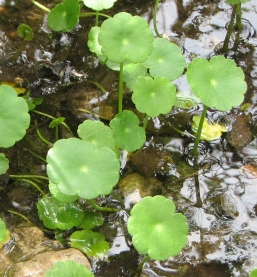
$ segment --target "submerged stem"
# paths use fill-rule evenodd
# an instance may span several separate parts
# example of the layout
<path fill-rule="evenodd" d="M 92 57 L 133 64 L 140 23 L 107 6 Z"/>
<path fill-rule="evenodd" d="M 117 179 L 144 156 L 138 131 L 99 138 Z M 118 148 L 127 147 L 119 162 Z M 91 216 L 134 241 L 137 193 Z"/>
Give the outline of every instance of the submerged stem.
<path fill-rule="evenodd" d="M 146 131 L 146 128 L 148 121 L 149 118 L 147 114 L 146 115 L 144 121 L 143 127 Z"/>
<path fill-rule="evenodd" d="M 50 13 L 50 9 L 49 9 L 43 5 L 36 1 L 35 0 L 31 0 L 32 3 L 38 7 L 46 12 Z"/>
<path fill-rule="evenodd" d="M 21 181 L 22 181 L 30 184 L 36 188 L 42 195 L 46 195 L 45 194 L 38 185 L 34 182 L 30 180 L 21 178 L 21 179 L 18 180 Z"/>
<path fill-rule="evenodd" d="M 123 93 L 123 63 L 124 62 L 120 63 L 120 67 L 119 80 L 119 93 L 118 108 L 118 112 L 121 113 L 122 113 L 122 109 Z"/>
<path fill-rule="evenodd" d="M 222 50 L 224 53 L 228 52 L 228 47 L 230 38 L 233 31 L 234 25 L 234 21 L 236 13 L 236 9 L 237 9 L 236 5 L 234 5 L 233 8 L 232 12 L 231 17 L 230 23 L 229 23 L 226 36 L 224 42 Z"/>
<path fill-rule="evenodd" d="M 109 207 L 103 207 L 99 206 L 92 200 L 88 200 L 89 202 L 92 206 L 94 208 L 97 210 L 104 212 L 118 212 L 118 209 Z"/>
<path fill-rule="evenodd" d="M 155 32 L 158 37 L 162 38 L 162 36 L 159 32 L 157 27 L 157 23 L 156 19 L 158 7 L 160 0 L 156 0 L 154 8 L 153 18 L 154 28 Z"/>
<path fill-rule="evenodd" d="M 142 270 L 142 268 L 145 262 L 151 259 L 150 258 L 148 255 L 140 262 L 140 263 L 137 268 L 137 272 L 141 272 Z"/>
<path fill-rule="evenodd" d="M 239 32 L 243 29 L 242 20 L 242 13 L 241 2 L 237 4 L 236 5 L 236 28 Z"/>
<path fill-rule="evenodd" d="M 37 126 L 37 120 L 35 120 L 36 132 L 41 141 L 47 144 L 48 145 L 53 146 L 53 144 L 43 137 Z"/>
<path fill-rule="evenodd" d="M 207 106 L 205 105 L 204 104 L 203 109 L 200 120 L 197 132 L 195 141 L 194 146 L 193 152 L 193 156 L 197 156 L 198 154 L 198 147 L 201 135 L 203 124 L 207 111 Z"/>
<path fill-rule="evenodd" d="M 43 179 L 49 181 L 49 179 L 47 177 L 38 175 L 9 175 L 10 178 L 18 178 L 16 179 L 21 178 L 27 178 L 25 179 L 29 178 L 36 179 L 36 178 Z"/>

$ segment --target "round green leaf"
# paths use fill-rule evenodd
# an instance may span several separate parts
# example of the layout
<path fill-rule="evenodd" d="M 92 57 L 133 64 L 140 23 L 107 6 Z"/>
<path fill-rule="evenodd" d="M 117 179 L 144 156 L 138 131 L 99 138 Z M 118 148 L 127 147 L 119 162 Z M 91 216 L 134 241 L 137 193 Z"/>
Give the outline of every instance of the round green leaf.
<path fill-rule="evenodd" d="M 153 48 L 152 44 L 154 37 L 152 31 L 149 29 L 147 21 L 142 18 L 138 16 L 133 16 L 124 12 L 116 14 L 113 18 L 106 19 L 101 26 L 101 30 L 99 34 L 98 40 L 100 45 L 102 45 L 102 53 L 107 57 L 109 61 L 119 63 L 129 61 L 133 63 L 137 63 L 144 62 L 151 53 Z"/>
<path fill-rule="evenodd" d="M 54 197 L 58 200 L 64 202 L 73 202 L 77 200 L 78 198 L 78 196 L 76 195 L 66 195 L 60 192 L 60 189 L 59 191 L 58 186 L 50 181 L 49 182 L 49 190 Z"/>
<path fill-rule="evenodd" d="M 113 132 L 111 128 L 107 126 L 104 125 L 101 121 L 85 120 L 83 123 L 78 126 L 78 134 L 81 139 L 85 141 L 88 141 L 95 145 L 98 149 L 102 147 L 106 147 L 112 149 L 114 152 L 115 148 L 115 141 L 113 137 Z"/>
<path fill-rule="evenodd" d="M 133 88 L 134 92 L 132 96 L 132 101 L 135 103 L 137 110 L 148 115 L 152 117 L 156 117 L 160 114 L 164 114 L 168 113 L 176 102 L 176 89 L 175 85 L 170 82 L 166 77 L 156 77 L 154 80 L 150 77 L 142 77 L 138 79 Z"/>
<path fill-rule="evenodd" d="M 241 68 L 237 67 L 234 61 L 226 58 L 222 56 L 214 56 L 208 61 L 204 58 L 197 58 L 192 61 L 188 66 L 186 76 L 192 91 L 195 95 L 201 99 L 202 103 L 209 107 L 215 108 L 222 111 L 229 111 L 233 106 L 237 106 L 241 104 L 244 98 L 244 93 L 246 92 L 247 88 L 246 82 L 244 80 L 244 74 Z"/>
<path fill-rule="evenodd" d="M 7 228 L 6 230 L 6 225 L 2 220 L 0 217 L 0 242 L 3 241 L 4 237 L 5 239 L 6 232 Z"/>
<path fill-rule="evenodd" d="M 6 172 L 9 168 L 9 161 L 2 152 L 1 154 L 0 152 L 0 174 L 2 174 L 6 173 Z"/>
<path fill-rule="evenodd" d="M 38 201 L 37 205 L 39 218 L 43 221 L 44 225 L 45 226 L 50 229 L 57 229 L 66 230 L 78 225 L 81 224 L 84 217 L 84 212 L 80 208 L 78 204 L 74 202 L 69 203 L 60 201 L 49 195 L 45 195 Z"/>
<path fill-rule="evenodd" d="M 50 12 L 48 16 L 48 25 L 52 30 L 57 31 L 62 31 L 67 32 L 73 29 L 76 25 L 78 23 L 80 8 L 78 1 L 79 0 L 64 0 L 64 2 L 62 3 L 57 4 Z"/>
<path fill-rule="evenodd" d="M 79 226 L 77 226 L 78 228 L 87 229 L 92 229 L 97 226 L 101 226 L 103 224 L 103 220 L 101 214 L 97 212 L 91 212 L 87 211 L 83 213 L 85 214 L 83 221 Z"/>
<path fill-rule="evenodd" d="M 185 216 L 179 213 L 175 213 L 175 204 L 170 200 L 160 195 L 153 197 L 148 196 L 144 198 L 132 208 L 130 217 L 127 224 L 128 231 L 132 237 L 132 242 L 134 246 L 140 254 L 148 254 L 151 259 L 160 260 L 165 260 L 169 257 L 179 254 L 182 248 L 187 244 L 188 224 Z"/>
<path fill-rule="evenodd" d="M 98 55 L 102 55 L 102 51 L 101 50 L 102 46 L 98 43 L 98 36 L 100 32 L 100 28 L 99 26 L 95 26 L 91 28 L 89 33 L 88 36 L 88 40 L 87 44 L 89 48 L 90 51 L 97 54 Z"/>
<path fill-rule="evenodd" d="M 132 152 L 142 147 L 146 139 L 145 131 L 144 128 L 143 128 L 139 126 L 140 122 L 137 116 L 131 111 L 129 111 L 125 110 L 121 113 L 116 114 L 115 118 L 111 119 L 110 126 L 113 130 L 113 134 L 116 142 L 119 148 L 126 150 L 129 152 Z"/>
<path fill-rule="evenodd" d="M 83 1 L 85 5 L 86 6 L 94 10 L 99 11 L 105 9 L 110 9 L 114 4 L 117 0 L 83 0 Z"/>
<path fill-rule="evenodd" d="M 105 239 L 103 235 L 97 232 L 94 232 L 90 230 L 83 230 L 81 231 L 77 231 L 75 232 L 70 236 L 71 246 L 80 250 L 84 253 L 89 256 L 103 256 L 107 254 L 109 250 L 109 245 L 107 241 L 105 241 Z"/>
<path fill-rule="evenodd" d="M 257 277 L 257 268 L 256 268 L 252 270 L 249 276 L 250 277 Z"/>
<path fill-rule="evenodd" d="M 6 85 L 2 85 L 0 88 L 0 147 L 6 148 L 10 147 L 14 145 L 16 141 L 20 140 L 23 138 L 30 123 L 30 116 L 28 112 L 28 106 L 26 102 L 23 98 L 17 96 L 17 94 L 14 89 Z"/>
<path fill-rule="evenodd" d="M 67 260 L 65 261 L 61 261 L 55 262 L 53 268 L 49 269 L 45 274 L 45 277 L 94 277 L 94 274 L 83 265 L 77 262 L 71 260 Z"/>
<path fill-rule="evenodd" d="M 104 147 L 97 149 L 93 143 L 75 138 L 57 140 L 52 149 L 50 149 L 47 155 L 47 173 L 50 181 L 56 184 L 61 193 L 68 195 L 77 195 L 80 197 L 87 199 L 93 199 L 101 195 L 105 195 L 109 194 L 117 183 L 119 178 L 119 173 L 120 165 L 115 153 L 108 148 Z"/>
<path fill-rule="evenodd" d="M 29 41 L 33 39 L 34 36 L 33 31 L 29 26 L 25 24 L 22 24 L 17 28 L 17 32 L 19 36 L 25 40 Z"/>
<path fill-rule="evenodd" d="M 182 74 L 186 65 L 186 61 L 179 47 L 175 43 L 170 43 L 167 39 L 161 38 L 156 38 L 153 43 L 153 51 L 146 61 L 142 65 L 150 69 L 150 75 L 154 77 L 167 77 L 171 82 Z"/>

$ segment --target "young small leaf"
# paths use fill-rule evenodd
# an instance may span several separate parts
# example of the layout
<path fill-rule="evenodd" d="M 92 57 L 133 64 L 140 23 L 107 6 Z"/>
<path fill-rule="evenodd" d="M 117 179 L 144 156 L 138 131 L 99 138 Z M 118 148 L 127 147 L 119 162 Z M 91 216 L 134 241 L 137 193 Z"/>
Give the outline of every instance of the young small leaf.
<path fill-rule="evenodd" d="M 80 250 L 89 256 L 104 256 L 108 253 L 109 249 L 109 245 L 102 234 L 88 230 L 83 230 L 81 231 L 77 231 L 75 232 L 70 236 L 71 246 Z"/>
<path fill-rule="evenodd" d="M 150 75 L 155 78 L 156 77 L 165 77 L 172 81 L 174 80 L 182 74 L 186 65 L 186 61 L 179 47 L 175 43 L 170 43 L 167 39 L 161 38 L 156 38 L 153 43 L 153 51 L 146 61 L 142 65 L 150 69 Z"/>
<path fill-rule="evenodd" d="M 0 139 L 0 147 L 7 148 L 13 146 L 15 142 L 23 138 L 30 123 L 30 116 L 28 112 L 28 106 L 26 102 L 23 98 L 17 96 L 16 91 L 12 88 L 3 84 L 0 88 L 0 128 L 1 132 Z"/>
<path fill-rule="evenodd" d="M 205 117 L 202 130 L 200 139 L 201 138 L 202 140 L 211 141 L 221 138 L 222 132 L 226 132 L 228 131 L 226 127 L 218 124 L 217 123 L 209 124 L 206 118 Z M 200 119 L 202 117 L 198 116 L 194 116 L 193 118 L 192 127 L 192 131 L 195 133 L 197 133 L 199 125 Z"/>
<path fill-rule="evenodd" d="M 70 138 L 66 139 L 61 139 L 57 141 L 47 154 L 47 173 L 50 181 L 56 184 L 61 193 L 68 195 L 75 195 L 87 199 L 93 199 L 101 195 L 105 195 L 109 194 L 117 183 L 119 178 L 119 173 L 120 165 L 115 152 L 105 147 L 97 148 L 93 143 L 75 138 Z"/>
<path fill-rule="evenodd" d="M 0 152 L 0 174 L 5 174 L 6 172 L 9 168 L 9 161 L 2 152 L 1 154 Z"/>
<path fill-rule="evenodd" d="M 61 261 L 55 262 L 53 268 L 50 269 L 46 272 L 44 277 L 94 277 L 94 274 L 83 265 L 79 263 L 72 260 L 64 260 L 66 261 Z"/>
<path fill-rule="evenodd" d="M 176 89 L 175 85 L 170 82 L 166 77 L 156 77 L 154 80 L 150 77 L 142 77 L 138 79 L 133 88 L 134 92 L 132 96 L 132 100 L 135 104 L 137 109 L 141 112 L 146 114 L 152 117 L 156 117 L 160 114 L 164 114 L 168 113 L 176 102 Z"/>
<path fill-rule="evenodd" d="M 145 131 L 144 128 L 143 128 L 139 126 L 140 122 L 137 116 L 131 111 L 130 111 L 125 110 L 121 113 L 116 114 L 115 118 L 111 120 L 110 125 L 110 126 L 113 130 L 113 134 L 116 142 L 119 148 L 126 150 L 129 152 L 132 152 L 142 147 L 146 139 Z"/>
<path fill-rule="evenodd" d="M 19 36 L 25 40 L 29 41 L 33 39 L 34 35 L 33 31 L 29 26 L 25 24 L 21 24 L 17 29 L 17 32 Z"/>
<path fill-rule="evenodd" d="M 132 208 L 130 217 L 127 224 L 128 231 L 132 237 L 132 242 L 137 251 L 141 254 L 148 254 L 151 259 L 160 260 L 165 260 L 171 256 L 176 256 L 187 243 L 188 226 L 187 221 L 185 216 L 179 213 L 175 213 L 175 206 L 173 201 L 159 195 L 158 196 L 152 197 L 148 196 L 144 198 Z"/>
<path fill-rule="evenodd" d="M 86 6 L 94 10 L 99 11 L 105 9 L 110 9 L 114 4 L 117 0 L 83 0 L 83 1 L 85 5 Z"/>
<path fill-rule="evenodd" d="M 98 39 L 100 45 L 102 45 L 102 53 L 107 57 L 109 61 L 118 63 L 122 63 L 126 61 L 133 63 L 137 63 L 144 62 L 151 53 L 153 48 L 152 44 L 154 37 L 152 31 L 149 29 L 147 21 L 142 18 L 138 16 L 133 16 L 125 12 L 121 12 L 117 14 L 112 18 L 109 18 L 102 23 L 101 28 Z"/>
<path fill-rule="evenodd" d="M 68 203 L 60 201 L 49 195 L 45 195 L 38 201 L 37 205 L 39 218 L 43 221 L 44 225 L 45 226 L 50 229 L 57 229 L 66 230 L 78 225 L 81 224 L 84 217 L 84 212 L 80 209 L 79 205 L 75 202 Z"/>
<path fill-rule="evenodd" d="M 226 58 L 222 56 L 214 56 L 208 61 L 204 58 L 197 58 L 192 61 L 188 66 L 186 76 L 190 86 L 194 94 L 201 99 L 202 103 L 209 107 L 215 108 L 222 111 L 229 111 L 234 106 L 240 105 L 242 103 L 247 87 L 246 83 L 244 80 L 244 74 L 241 68 L 237 67 L 234 61 Z"/>
<path fill-rule="evenodd" d="M 80 8 L 78 1 L 79 0 L 64 0 L 64 2 L 62 3 L 57 4 L 50 12 L 48 16 L 48 25 L 52 30 L 56 31 L 60 31 L 67 32 L 73 29 L 76 25 L 78 23 Z"/>
<path fill-rule="evenodd" d="M 50 128 L 54 128 L 61 124 L 63 121 L 64 123 L 65 118 L 63 117 L 58 117 L 60 118 L 56 118 L 51 121 L 49 125 Z"/>

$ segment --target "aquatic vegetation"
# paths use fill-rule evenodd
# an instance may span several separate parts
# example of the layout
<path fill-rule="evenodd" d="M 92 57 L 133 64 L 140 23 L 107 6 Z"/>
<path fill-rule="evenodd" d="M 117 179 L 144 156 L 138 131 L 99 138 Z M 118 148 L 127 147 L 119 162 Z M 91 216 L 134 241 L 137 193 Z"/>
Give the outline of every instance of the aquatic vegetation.
<path fill-rule="evenodd" d="M 193 155 L 197 157 L 198 150 L 198 146 L 207 109 L 209 107 L 217 109 L 221 111 L 227 111 L 231 110 L 233 106 L 238 106 L 243 102 L 247 87 L 246 83 L 244 80 L 245 76 L 241 68 L 237 67 L 235 62 L 222 56 L 214 56 L 209 61 L 204 58 L 195 58 L 188 66 L 186 76 L 191 89 L 196 96 L 199 97 L 204 105 L 204 107 L 199 125 L 194 147 Z"/>
<path fill-rule="evenodd" d="M 56 262 L 54 263 L 53 268 L 50 269 L 46 272 L 45 277 L 69 277 L 73 276 L 80 277 L 94 277 L 94 274 L 83 265 L 80 263 L 76 262 L 72 260 L 64 260 L 66 261 L 62 261 Z"/>
<path fill-rule="evenodd" d="M 134 246 L 140 254 L 147 254 L 151 259 L 160 260 L 166 260 L 171 256 L 175 256 L 180 253 L 181 249 L 187 244 L 188 226 L 186 217 L 180 213 L 175 213 L 175 205 L 172 201 L 162 196 L 158 195 L 154 197 L 146 196 L 140 202 L 133 207 L 130 213 L 130 217 L 127 224 L 128 226 L 128 231 L 132 237 L 132 242 Z"/>
<path fill-rule="evenodd" d="M 257 268 L 253 270 L 252 270 L 249 276 L 250 277 L 256 277 L 257 275 Z"/>

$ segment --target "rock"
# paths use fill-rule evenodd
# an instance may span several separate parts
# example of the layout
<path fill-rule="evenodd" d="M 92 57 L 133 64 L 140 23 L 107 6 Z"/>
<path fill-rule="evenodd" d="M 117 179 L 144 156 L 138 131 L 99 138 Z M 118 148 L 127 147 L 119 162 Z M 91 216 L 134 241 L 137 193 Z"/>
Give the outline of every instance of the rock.
<path fill-rule="evenodd" d="M 12 240 L 0 251 L 0 259 L 1 265 L 0 274 L 6 274 L 10 277 L 28 277 L 32 276 L 35 277 L 44 276 L 46 271 L 51 268 L 56 261 L 73 260 L 85 265 L 88 269 L 92 269 L 89 262 L 83 253 L 76 249 L 71 248 L 65 249 L 59 241 L 49 240 L 39 228 L 26 224 L 22 224 L 11 234 Z M 8 267 L 8 273 L 6 271 Z"/>
<path fill-rule="evenodd" d="M 91 269 L 90 264 L 86 257 L 78 250 L 71 248 L 63 250 L 55 251 L 48 251 L 38 254 L 28 261 L 22 262 L 17 263 L 13 265 L 9 272 L 8 276 L 17 277 L 43 277 L 48 269 L 52 268 L 54 263 L 58 261 L 72 260 L 76 262 L 80 263 L 86 266 L 90 271 Z"/>

